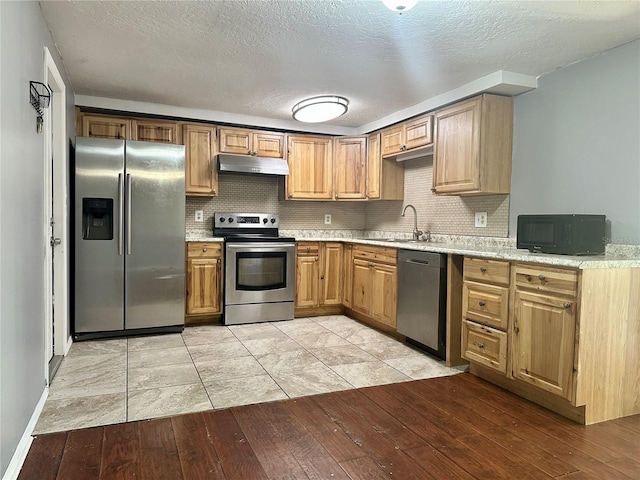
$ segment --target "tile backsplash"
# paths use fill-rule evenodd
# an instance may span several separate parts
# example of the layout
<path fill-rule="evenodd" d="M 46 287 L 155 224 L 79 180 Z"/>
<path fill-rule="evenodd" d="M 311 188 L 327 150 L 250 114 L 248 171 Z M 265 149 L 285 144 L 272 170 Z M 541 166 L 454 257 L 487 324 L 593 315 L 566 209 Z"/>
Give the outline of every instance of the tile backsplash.
<path fill-rule="evenodd" d="M 365 206 L 363 202 L 343 202 L 285 201 L 279 199 L 279 181 L 277 177 L 253 175 L 227 174 L 219 175 L 219 197 L 186 197 L 186 230 L 211 230 L 213 213 L 218 212 L 276 213 L 280 215 L 280 228 L 284 230 L 305 229 L 344 230 L 363 230 L 365 222 Z M 195 210 L 204 210 L 204 222 L 195 222 Z M 331 214 L 331 225 L 324 224 L 324 214 Z"/>
<path fill-rule="evenodd" d="M 211 231 L 213 214 L 217 211 L 275 213 L 280 215 L 282 230 L 356 230 L 402 232 L 410 232 L 413 228 L 413 212 L 408 210 L 406 218 L 400 215 L 405 204 L 414 204 L 418 215 L 418 229 L 429 230 L 434 234 L 465 235 L 491 237 L 508 237 L 509 195 L 493 195 L 466 197 L 432 195 L 431 189 L 433 164 L 431 156 L 405 161 L 405 201 L 349 202 L 286 201 L 280 199 L 279 191 L 281 187 L 278 177 L 251 175 L 223 174 L 219 176 L 219 197 L 186 197 L 186 229 Z M 477 228 L 474 225 L 474 212 L 487 212 L 487 228 Z M 195 222 L 195 210 L 204 210 L 204 222 Z M 324 225 L 324 214 L 331 214 L 332 225 Z"/>
<path fill-rule="evenodd" d="M 404 217 L 400 216 L 405 205 L 412 204 L 417 210 L 418 228 L 436 234 L 480 236 L 487 237 L 508 237 L 509 195 L 488 195 L 463 197 L 435 195 L 431 192 L 433 165 L 432 156 L 405 161 L 405 176 L 404 201 L 394 201 L 372 202 L 366 205 L 366 214 L 365 230 L 372 231 L 411 232 L 413 228 L 413 212 L 409 209 Z M 475 212 L 487 212 L 487 226 L 483 228 L 475 228 Z"/>

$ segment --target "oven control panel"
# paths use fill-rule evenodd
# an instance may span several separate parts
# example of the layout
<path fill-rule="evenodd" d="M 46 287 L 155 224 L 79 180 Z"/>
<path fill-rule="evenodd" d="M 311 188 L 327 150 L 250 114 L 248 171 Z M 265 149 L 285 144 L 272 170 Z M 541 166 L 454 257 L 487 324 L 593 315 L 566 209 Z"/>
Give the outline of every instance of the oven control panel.
<path fill-rule="evenodd" d="M 279 216 L 276 214 L 252 213 L 240 213 L 216 212 L 214 215 L 214 228 L 236 228 L 240 229 L 245 228 L 279 228 Z"/>

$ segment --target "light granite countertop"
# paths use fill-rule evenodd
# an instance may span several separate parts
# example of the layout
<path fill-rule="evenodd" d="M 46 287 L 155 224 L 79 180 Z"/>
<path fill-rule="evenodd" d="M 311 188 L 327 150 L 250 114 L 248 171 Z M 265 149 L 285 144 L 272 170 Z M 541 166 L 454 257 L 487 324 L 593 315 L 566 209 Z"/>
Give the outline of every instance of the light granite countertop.
<path fill-rule="evenodd" d="M 640 268 L 640 246 L 607 245 L 606 254 L 590 256 L 574 256 L 533 253 L 526 250 L 515 248 L 515 239 L 503 238 L 438 235 L 432 235 L 432 241 L 409 241 L 406 235 L 398 232 L 369 232 L 345 230 L 280 230 L 281 236 L 294 237 L 298 240 L 311 241 L 335 241 L 439 253 L 471 256 L 492 259 L 524 262 L 581 269 L 604 268 Z M 211 236 L 211 232 L 203 231 L 186 231 L 186 242 L 221 242 L 224 238 Z"/>

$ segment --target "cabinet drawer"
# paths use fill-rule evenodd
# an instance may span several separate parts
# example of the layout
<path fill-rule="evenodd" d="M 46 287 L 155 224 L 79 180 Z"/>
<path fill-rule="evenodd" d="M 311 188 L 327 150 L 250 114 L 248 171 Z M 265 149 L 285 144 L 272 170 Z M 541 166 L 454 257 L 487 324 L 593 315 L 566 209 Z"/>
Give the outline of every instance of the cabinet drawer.
<path fill-rule="evenodd" d="M 533 289 L 537 291 L 547 291 L 564 295 L 575 296 L 577 292 L 577 272 L 573 270 L 558 269 L 554 268 L 542 267 L 535 265 L 515 265 L 515 281 L 516 287 L 521 288 Z"/>
<path fill-rule="evenodd" d="M 466 359 L 483 365 L 506 374 L 507 334 L 498 330 L 468 321 L 464 320 L 462 326 L 462 357 Z"/>
<path fill-rule="evenodd" d="M 509 292 L 508 288 L 488 284 L 478 283 L 469 281 L 463 283 L 463 318 L 470 319 L 489 326 L 503 330 L 507 330 L 508 318 L 508 310 Z"/>
<path fill-rule="evenodd" d="M 375 260 L 395 265 L 397 262 L 397 249 L 394 248 L 378 247 L 358 245 L 353 247 L 353 254 L 354 258 L 359 258 L 367 260 Z"/>
<path fill-rule="evenodd" d="M 319 256 L 319 242 L 297 242 L 297 246 L 296 251 L 297 256 Z"/>
<path fill-rule="evenodd" d="M 509 263 L 505 261 L 500 261 L 477 258 L 465 257 L 464 262 L 464 280 L 474 280 L 484 282 L 499 284 L 509 286 Z"/>
<path fill-rule="evenodd" d="M 187 245 L 187 258 L 220 258 L 222 255 L 222 243 L 189 242 Z"/>

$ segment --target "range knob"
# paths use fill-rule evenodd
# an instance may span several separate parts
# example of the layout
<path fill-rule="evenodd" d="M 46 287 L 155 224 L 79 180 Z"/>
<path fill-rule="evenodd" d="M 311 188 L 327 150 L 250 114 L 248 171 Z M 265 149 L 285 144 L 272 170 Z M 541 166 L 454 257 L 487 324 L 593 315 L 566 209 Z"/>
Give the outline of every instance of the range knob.
<path fill-rule="evenodd" d="M 228 221 L 229 223 L 233 223 L 234 221 L 233 217 L 229 217 Z"/>
<path fill-rule="evenodd" d="M 267 218 L 263 218 L 263 223 L 266 224 L 268 223 L 268 219 Z"/>
<path fill-rule="evenodd" d="M 276 221 L 276 219 L 275 218 L 271 218 L 271 220 L 270 220 L 273 225 Z"/>
<path fill-rule="evenodd" d="M 224 223 L 225 222 L 225 218 L 224 217 L 220 217 L 219 220 L 220 223 Z"/>

